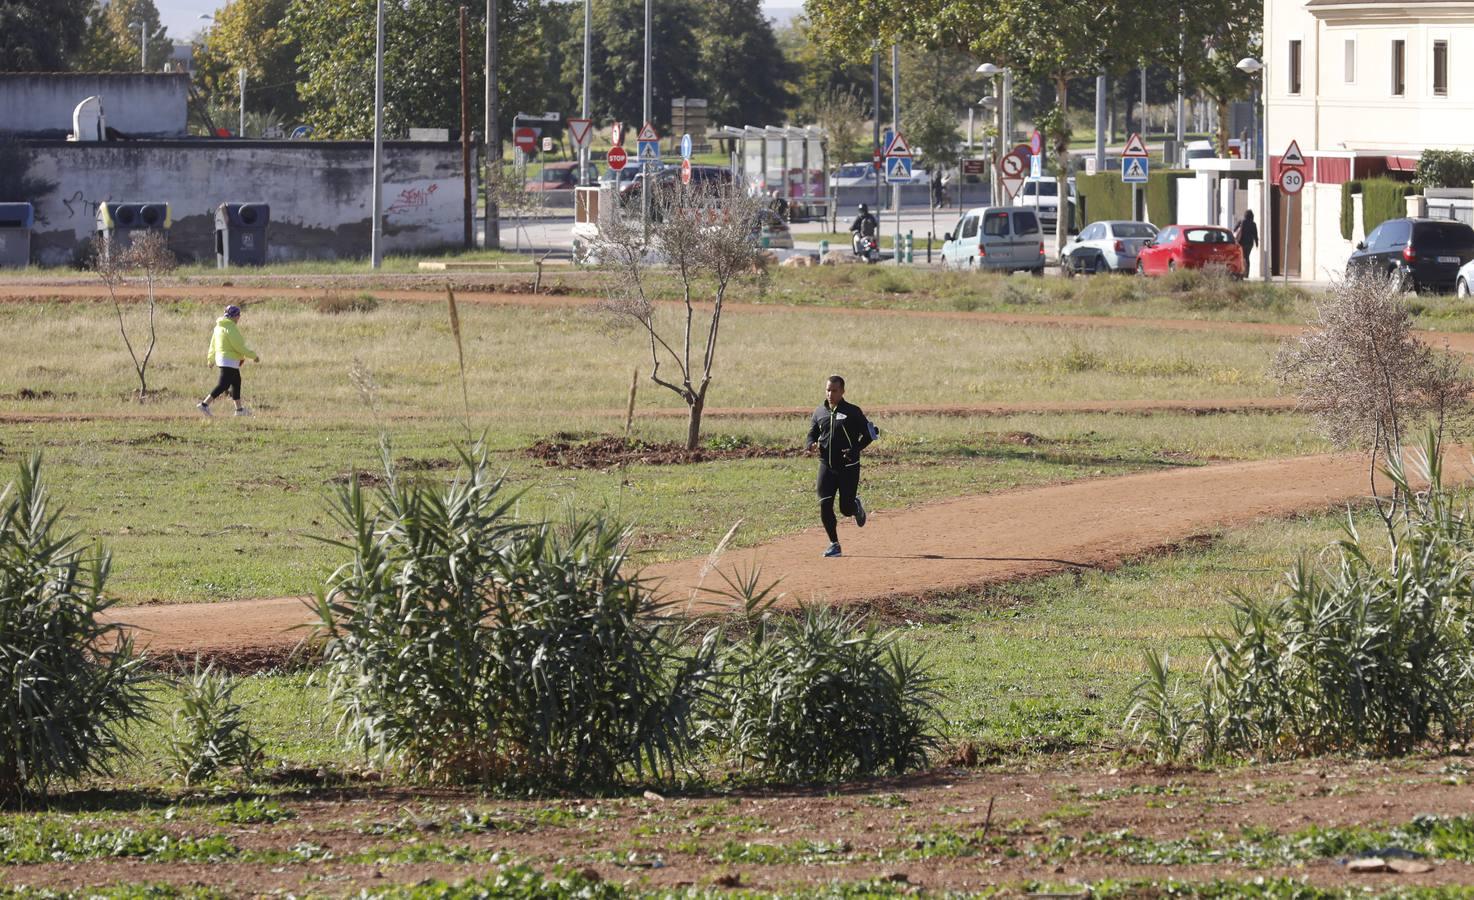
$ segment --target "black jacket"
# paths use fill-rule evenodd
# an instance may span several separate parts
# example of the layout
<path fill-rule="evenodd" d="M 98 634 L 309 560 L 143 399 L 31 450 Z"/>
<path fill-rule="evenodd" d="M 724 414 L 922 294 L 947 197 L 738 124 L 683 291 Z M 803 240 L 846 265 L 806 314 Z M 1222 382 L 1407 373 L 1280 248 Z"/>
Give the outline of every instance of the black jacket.
<path fill-rule="evenodd" d="M 820 448 L 820 458 L 832 468 L 860 465 L 860 452 L 873 441 L 872 428 L 859 406 L 841 400 L 837 407 L 831 410 L 826 403 L 817 408 L 812 415 L 806 445 L 817 443 Z"/>
<path fill-rule="evenodd" d="M 849 229 L 850 232 L 857 232 L 865 236 L 874 236 L 878 231 L 878 222 L 874 214 L 868 212 L 856 216 Z"/>
<path fill-rule="evenodd" d="M 1240 246 L 1251 251 L 1258 243 L 1258 231 L 1256 222 L 1251 219 L 1243 219 L 1238 223 L 1235 236 Z"/>

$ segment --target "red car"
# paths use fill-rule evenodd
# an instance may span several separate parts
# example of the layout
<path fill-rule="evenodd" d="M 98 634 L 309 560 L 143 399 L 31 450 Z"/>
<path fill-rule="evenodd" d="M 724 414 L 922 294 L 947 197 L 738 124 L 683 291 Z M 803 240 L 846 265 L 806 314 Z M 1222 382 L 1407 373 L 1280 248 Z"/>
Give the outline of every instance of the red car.
<path fill-rule="evenodd" d="M 1216 226 L 1196 225 L 1172 225 L 1159 232 L 1152 241 L 1139 251 L 1136 266 L 1137 275 L 1162 275 L 1177 269 L 1194 269 L 1212 265 L 1222 265 L 1235 277 L 1244 278 L 1246 271 L 1242 250 L 1228 229 Z"/>

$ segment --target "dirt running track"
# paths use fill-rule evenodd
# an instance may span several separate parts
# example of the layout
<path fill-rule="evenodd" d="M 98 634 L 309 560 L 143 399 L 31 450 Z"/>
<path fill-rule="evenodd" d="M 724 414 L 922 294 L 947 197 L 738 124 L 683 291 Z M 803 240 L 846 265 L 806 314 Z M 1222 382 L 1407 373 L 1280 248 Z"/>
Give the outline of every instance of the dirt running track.
<path fill-rule="evenodd" d="M 785 603 L 812 600 L 841 604 L 876 603 L 1005 582 L 1078 568 L 1102 568 L 1225 527 L 1265 518 L 1325 509 L 1368 494 L 1366 459 L 1353 453 L 1177 469 L 969 497 L 898 511 L 885 509 L 883 498 L 871 495 L 871 519 L 863 531 L 844 519 L 840 531 L 846 557 L 836 560 L 820 558 L 827 541 L 818 528 L 724 555 L 718 565 L 724 572 L 761 566 L 764 580 L 778 579 Z M 278 654 L 298 642 L 304 632 L 292 629 L 310 618 L 301 599 L 279 598 L 222 603 L 135 607 L 119 610 L 115 617 L 139 629 L 139 643 L 167 653 L 249 659 L 254 654 Z M 714 611 L 723 605 L 701 590 L 723 586 L 704 558 L 650 566 L 645 574 L 659 581 L 664 593 L 696 612 Z"/>

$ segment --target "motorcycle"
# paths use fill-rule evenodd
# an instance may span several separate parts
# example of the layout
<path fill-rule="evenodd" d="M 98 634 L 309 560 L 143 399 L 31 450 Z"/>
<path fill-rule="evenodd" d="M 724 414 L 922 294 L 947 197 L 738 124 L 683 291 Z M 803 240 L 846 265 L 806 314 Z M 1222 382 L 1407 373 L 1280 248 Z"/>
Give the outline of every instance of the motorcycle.
<path fill-rule="evenodd" d="M 876 263 L 880 261 L 881 257 L 876 236 L 870 235 L 864 235 L 857 232 L 852 239 L 852 251 L 854 255 L 863 258 L 869 263 Z"/>

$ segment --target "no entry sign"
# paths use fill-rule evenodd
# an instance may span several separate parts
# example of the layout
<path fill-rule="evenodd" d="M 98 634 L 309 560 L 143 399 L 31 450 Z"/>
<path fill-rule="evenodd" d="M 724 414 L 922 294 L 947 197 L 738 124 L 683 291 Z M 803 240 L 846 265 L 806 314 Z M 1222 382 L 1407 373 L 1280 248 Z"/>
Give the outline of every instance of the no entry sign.
<path fill-rule="evenodd" d="M 536 151 L 537 135 L 533 129 L 524 127 L 522 128 L 517 128 L 514 133 L 514 145 L 525 154 L 531 154 Z"/>
<path fill-rule="evenodd" d="M 627 160 L 627 155 L 625 150 L 619 146 L 614 146 L 608 152 L 606 160 L 610 168 L 616 171 L 621 170 L 625 167 Z"/>

